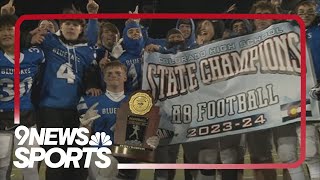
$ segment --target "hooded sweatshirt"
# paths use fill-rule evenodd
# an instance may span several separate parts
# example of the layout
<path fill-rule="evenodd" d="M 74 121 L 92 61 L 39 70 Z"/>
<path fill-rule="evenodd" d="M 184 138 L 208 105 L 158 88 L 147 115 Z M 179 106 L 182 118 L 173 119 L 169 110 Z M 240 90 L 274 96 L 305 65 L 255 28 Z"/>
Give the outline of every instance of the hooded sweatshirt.
<path fill-rule="evenodd" d="M 176 54 L 178 52 L 187 50 L 187 46 L 186 45 L 185 40 L 181 42 L 169 42 L 169 36 L 173 34 L 181 34 L 182 37 L 182 35 L 181 31 L 179 29 L 173 28 L 168 31 L 166 39 L 167 39 L 166 46 L 164 47 L 160 47 L 159 52 L 163 54 Z"/>
<path fill-rule="evenodd" d="M 190 23 L 191 27 L 191 33 L 189 37 L 190 38 L 188 38 L 185 40 L 187 48 L 188 49 L 192 48 L 196 46 L 196 40 L 195 33 L 196 35 L 195 29 L 195 25 L 193 20 L 191 19 L 189 19 L 191 24 Z M 176 24 L 176 28 L 179 29 L 180 24 L 182 24 L 181 21 L 183 20 L 179 19 Z"/>
<path fill-rule="evenodd" d="M 67 44 L 67 41 L 62 37 L 50 33 L 45 36 L 45 40 L 43 42 L 40 46 L 44 53 L 46 61 L 43 74 L 43 82 L 41 86 L 40 99 L 40 107 L 60 108 L 67 109 L 75 109 L 80 99 L 81 95 L 83 91 L 83 80 L 84 74 L 90 65 L 94 62 L 95 56 L 95 49 L 92 47 L 87 45 L 87 43 L 80 42 L 76 42 Z"/>
<path fill-rule="evenodd" d="M 127 33 L 129 29 L 134 28 L 140 28 L 141 31 L 141 29 L 140 25 L 135 22 L 131 22 L 127 23 L 123 31 L 123 41 L 122 46 L 125 51 L 119 58 L 120 62 L 126 65 L 127 69 L 127 80 L 125 84 L 125 94 L 129 94 L 137 90 L 141 89 L 142 79 L 142 53 L 145 43 L 143 36 L 142 35 L 140 39 L 135 40 L 128 37 Z"/>
<path fill-rule="evenodd" d="M 252 27 L 249 21 L 245 19 L 235 19 L 237 20 L 232 20 L 230 24 L 230 29 L 232 30 L 232 27 L 234 23 L 241 21 L 244 23 L 247 33 L 246 34 L 242 34 L 244 35 L 249 34 L 253 32 Z M 235 32 L 233 30 L 230 35 L 230 38 L 236 37 L 238 36 L 242 36 L 238 34 Z"/>

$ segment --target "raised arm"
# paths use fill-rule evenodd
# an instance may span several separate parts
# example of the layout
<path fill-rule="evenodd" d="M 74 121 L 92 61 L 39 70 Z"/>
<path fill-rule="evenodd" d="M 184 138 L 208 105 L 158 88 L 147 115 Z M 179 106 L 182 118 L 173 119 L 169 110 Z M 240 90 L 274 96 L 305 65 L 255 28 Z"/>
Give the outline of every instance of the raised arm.
<path fill-rule="evenodd" d="M 88 44 L 92 46 L 96 45 L 96 44 L 98 40 L 98 28 L 99 30 L 98 20 L 96 19 L 89 19 L 88 22 L 85 32 L 85 35 L 88 41 Z M 88 13 L 91 14 L 97 14 L 99 10 L 99 5 L 93 0 L 88 0 L 87 9 Z"/>

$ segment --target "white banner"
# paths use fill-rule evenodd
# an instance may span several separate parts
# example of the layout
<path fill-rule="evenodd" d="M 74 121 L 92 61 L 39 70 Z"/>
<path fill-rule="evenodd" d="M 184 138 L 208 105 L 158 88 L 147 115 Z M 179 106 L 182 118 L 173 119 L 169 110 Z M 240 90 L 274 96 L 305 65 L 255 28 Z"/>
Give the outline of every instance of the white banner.
<path fill-rule="evenodd" d="M 301 109 L 300 104 L 300 75 L 301 71 L 300 40 L 300 34 L 298 28 L 286 22 L 274 25 L 260 32 L 227 40 L 214 42 L 196 49 L 175 54 L 144 53 L 143 89 L 151 91 L 161 109 L 161 118 L 158 135 L 169 139 L 171 144 L 195 141 L 229 135 L 237 134 L 275 127 L 299 121 Z M 308 120 L 319 120 L 319 104 L 308 97 L 306 109 Z M 312 68 L 311 61 L 307 59 L 308 77 L 307 90 L 315 85 Z"/>

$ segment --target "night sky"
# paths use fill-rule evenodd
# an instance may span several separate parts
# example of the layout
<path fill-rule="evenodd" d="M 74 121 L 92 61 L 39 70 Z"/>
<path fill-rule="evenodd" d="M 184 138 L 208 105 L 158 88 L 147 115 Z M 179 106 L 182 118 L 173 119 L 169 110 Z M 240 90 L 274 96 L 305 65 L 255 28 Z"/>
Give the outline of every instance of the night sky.
<path fill-rule="evenodd" d="M 236 3 L 238 8 L 238 13 L 244 13 L 248 12 L 254 0 L 95 0 L 100 6 L 99 13 L 125 13 L 131 10 L 132 12 L 137 4 L 139 4 L 139 12 L 172 13 L 221 13 L 227 10 L 232 4 Z M 28 14 L 40 14 L 61 13 L 63 9 L 72 7 L 72 4 L 83 12 L 86 12 L 86 8 L 87 0 L 15 0 L 14 3 L 17 15 Z M 164 20 L 162 21 L 153 21 L 148 24 L 150 26 L 149 31 L 150 36 L 157 38 L 165 36 L 165 32 L 175 26 L 175 20 Z M 35 22 L 31 23 L 29 22 L 24 25 L 24 29 L 32 29 L 38 24 Z M 123 29 L 124 21 L 111 21 L 116 24 L 120 30 Z M 9 0 L 0 0 L 0 5 L 5 4 Z M 294 2 L 298 0 L 290 0 Z"/>

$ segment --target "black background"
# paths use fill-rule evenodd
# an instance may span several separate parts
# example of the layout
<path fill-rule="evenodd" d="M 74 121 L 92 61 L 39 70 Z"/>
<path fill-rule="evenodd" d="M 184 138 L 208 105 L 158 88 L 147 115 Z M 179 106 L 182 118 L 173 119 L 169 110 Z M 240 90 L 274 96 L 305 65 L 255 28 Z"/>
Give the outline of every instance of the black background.
<path fill-rule="evenodd" d="M 238 8 L 237 13 L 247 13 L 255 0 L 95 0 L 100 6 L 99 13 L 126 13 L 130 10 L 133 11 L 136 5 L 139 5 L 139 12 L 160 13 L 221 13 L 227 10 L 232 4 L 236 3 Z M 15 0 L 14 5 L 16 9 L 16 14 L 19 16 L 25 14 L 44 14 L 61 13 L 64 8 L 71 8 L 73 4 L 78 9 L 79 9 L 86 14 L 86 5 L 89 0 Z M 151 37 L 159 38 L 164 36 L 167 30 L 175 26 L 175 20 L 164 20 L 157 22 L 153 21 L 148 24 L 150 27 L 149 33 Z M 290 8 L 297 0 L 285 0 L 283 6 L 284 7 Z M 25 29 L 33 29 L 37 25 L 36 21 L 32 23 L 23 24 Z M 123 27 L 125 21 L 111 21 L 119 27 L 120 31 Z M 0 6 L 5 4 L 10 0 L 0 0 Z"/>

